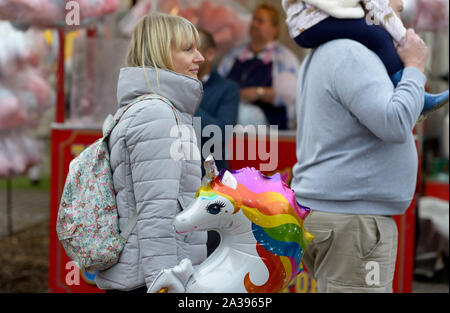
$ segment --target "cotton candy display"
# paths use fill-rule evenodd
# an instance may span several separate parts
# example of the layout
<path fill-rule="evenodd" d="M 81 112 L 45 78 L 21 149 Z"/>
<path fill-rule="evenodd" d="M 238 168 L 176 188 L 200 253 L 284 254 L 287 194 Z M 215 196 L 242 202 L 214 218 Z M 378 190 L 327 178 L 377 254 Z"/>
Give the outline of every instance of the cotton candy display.
<path fill-rule="evenodd" d="M 48 84 L 44 77 L 44 75 L 39 67 L 40 55 L 49 55 L 48 51 L 41 51 L 43 38 L 42 32 L 31 30 L 24 32 L 15 30 L 8 22 L 0 22 L 0 57 L 0 130 L 27 125 L 30 126 L 36 126 L 36 120 L 49 108 L 54 105 L 55 97 L 55 92 Z"/>
<path fill-rule="evenodd" d="M 78 26 L 71 22 L 67 23 L 66 18 L 72 21 L 73 13 L 79 12 L 79 19 L 80 25 L 90 22 L 93 19 L 101 17 L 117 10 L 119 5 L 119 0 L 0 0 L 0 19 L 15 21 L 21 24 L 26 24 L 46 26 L 57 26 L 61 27 L 70 26 Z M 78 19 L 73 20 L 78 22 Z"/>
<path fill-rule="evenodd" d="M 196 8 L 192 5 L 188 5 L 189 1 L 184 1 L 180 6 L 179 14 L 189 20 L 197 26 L 212 34 L 217 44 L 219 51 L 226 51 L 240 43 L 246 38 L 251 18 L 251 13 L 240 6 L 236 2 L 219 0 L 203 0 Z"/>
<path fill-rule="evenodd" d="M 248 29 L 251 18 L 251 14 L 235 2 L 220 0 L 202 0 L 198 1 L 168 0 L 150 1 L 152 0 L 142 0 L 132 8 L 131 12 L 122 20 L 120 26 L 123 33 L 130 36 L 134 27 L 140 18 L 152 11 L 164 12 L 169 14 L 183 16 L 198 27 L 203 29 L 212 34 L 217 44 L 219 51 L 225 51 L 244 40 Z"/>
<path fill-rule="evenodd" d="M 0 86 L 0 131 L 14 128 L 22 126 L 26 124 L 28 119 L 28 115 L 26 111 L 23 106 L 19 103 L 19 99 L 8 89 L 1 85 Z"/>
<path fill-rule="evenodd" d="M 30 131 L 38 126 L 44 113 L 55 104 L 56 97 L 54 89 L 47 82 L 45 70 L 40 66 L 41 58 L 51 59 L 55 54 L 56 49 L 50 50 L 49 43 L 44 40 L 43 32 L 38 28 L 49 27 L 58 27 L 67 28 L 87 25 L 93 21 L 117 10 L 119 6 L 119 0 L 0 0 L 0 169 L 0 177 L 8 177 L 25 174 L 30 167 L 39 164 L 42 160 L 43 151 L 42 143 L 34 139 Z"/>
<path fill-rule="evenodd" d="M 131 36 L 134 28 L 138 22 L 140 18 L 151 12 L 152 8 L 152 1 L 146 0 L 142 0 L 136 4 L 124 18 L 120 21 L 119 26 L 120 30 L 124 35 Z"/>
<path fill-rule="evenodd" d="M 44 78 L 44 74 L 40 68 L 40 56 L 44 54 L 47 58 L 52 53 L 42 50 L 46 46 L 41 31 L 31 30 L 25 32 L 19 31 L 12 27 L 9 22 L 1 21 L 0 26 L 0 73 L 0 177 L 7 177 L 24 174 L 31 166 L 39 164 L 42 160 L 42 147 L 29 133 L 30 129 L 37 127 L 43 114 L 48 109 L 54 105 L 56 96 L 53 89 Z"/>
<path fill-rule="evenodd" d="M 435 32 L 442 31 L 448 28 L 449 22 L 449 0 L 418 0 L 418 14 L 417 21 L 415 27 L 418 31 L 431 31 Z"/>
<path fill-rule="evenodd" d="M 24 174 L 29 168 L 42 162 L 42 147 L 31 137 L 22 130 L 14 130 L 7 133 L 0 132 L 0 160 L 8 160 L 5 162 L 0 162 L 0 177 L 7 177 Z"/>
<path fill-rule="evenodd" d="M 408 26 L 413 28 L 419 32 L 439 32 L 448 30 L 449 22 L 449 0 L 404 0 L 404 10 L 402 13 L 402 17 L 404 21 Z"/>

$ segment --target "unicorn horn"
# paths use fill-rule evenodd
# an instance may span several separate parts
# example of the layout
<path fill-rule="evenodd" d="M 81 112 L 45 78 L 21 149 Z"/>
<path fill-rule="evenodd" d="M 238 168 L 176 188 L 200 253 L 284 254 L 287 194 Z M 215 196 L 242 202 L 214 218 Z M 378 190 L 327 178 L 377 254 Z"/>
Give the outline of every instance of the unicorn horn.
<path fill-rule="evenodd" d="M 219 173 L 219 172 L 215 163 L 214 157 L 211 155 L 209 155 L 205 160 L 203 166 L 204 164 L 205 171 L 205 175 L 202 180 L 202 185 L 206 185 L 207 184 L 215 178 Z"/>

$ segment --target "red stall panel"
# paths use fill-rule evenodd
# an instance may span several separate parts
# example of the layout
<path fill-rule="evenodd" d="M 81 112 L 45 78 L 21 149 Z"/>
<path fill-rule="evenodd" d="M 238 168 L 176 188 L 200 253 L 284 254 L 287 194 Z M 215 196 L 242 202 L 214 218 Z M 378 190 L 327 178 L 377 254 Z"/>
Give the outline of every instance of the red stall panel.
<path fill-rule="evenodd" d="M 70 162 L 73 158 L 83 151 L 86 147 L 102 136 L 100 130 L 77 129 L 67 127 L 60 124 L 53 127 L 51 135 L 51 168 L 50 223 L 49 262 L 49 288 L 51 292 L 81 292 L 83 293 L 104 292 L 96 287 L 94 280 L 95 275 L 86 272 L 82 272 L 70 261 L 58 239 L 56 232 L 56 223 L 58 208 Z"/>

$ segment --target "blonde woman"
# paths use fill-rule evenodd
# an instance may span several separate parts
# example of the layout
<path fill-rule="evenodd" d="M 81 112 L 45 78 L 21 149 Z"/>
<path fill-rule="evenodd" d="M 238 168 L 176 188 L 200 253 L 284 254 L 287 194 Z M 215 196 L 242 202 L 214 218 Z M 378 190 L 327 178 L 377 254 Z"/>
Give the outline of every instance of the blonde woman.
<path fill-rule="evenodd" d="M 136 26 L 131 40 L 126 58 L 126 66 L 120 70 L 117 95 L 119 104 L 119 110 L 139 97 L 151 93 L 155 93 L 164 97 L 171 102 L 155 99 L 137 102 L 128 109 L 112 132 L 109 140 L 110 158 L 119 215 L 119 224 L 121 231 L 127 226 L 129 217 L 137 214 L 137 222 L 120 256 L 118 263 L 109 269 L 98 273 L 96 280 L 97 286 L 110 292 L 132 291 L 145 293 L 156 276 L 162 269 L 174 267 L 184 258 L 192 259 L 194 265 L 202 262 L 206 257 L 206 233 L 198 233 L 187 236 L 178 235 L 173 231 L 172 224 L 173 217 L 190 203 L 201 183 L 201 170 L 199 158 L 193 158 L 193 152 L 196 146 L 194 131 L 192 127 L 192 117 L 202 98 L 203 93 L 202 84 L 197 78 L 199 65 L 205 60 L 197 49 L 199 45 L 199 38 L 196 28 L 184 18 L 163 14 L 155 13 L 144 17 Z M 183 135 L 179 138 L 178 129 Z"/>

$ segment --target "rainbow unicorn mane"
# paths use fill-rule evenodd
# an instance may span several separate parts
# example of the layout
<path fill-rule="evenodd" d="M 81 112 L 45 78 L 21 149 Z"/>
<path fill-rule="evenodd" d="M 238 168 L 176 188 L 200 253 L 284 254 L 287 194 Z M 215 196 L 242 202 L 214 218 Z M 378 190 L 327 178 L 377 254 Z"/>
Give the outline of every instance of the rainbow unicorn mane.
<path fill-rule="evenodd" d="M 269 278 L 261 287 L 252 283 L 250 279 L 250 273 L 247 273 L 244 279 L 244 284 L 247 291 L 254 293 L 263 292 L 269 290 L 273 292 L 280 292 L 302 271 L 301 260 L 303 253 L 313 236 L 304 229 L 304 221 L 311 210 L 299 204 L 296 200 L 294 191 L 289 188 L 278 173 L 270 177 L 264 175 L 254 168 L 247 167 L 236 171 L 229 171 L 237 181 L 236 189 L 231 188 L 222 183 L 222 179 L 225 169 L 207 185 L 200 188 L 198 195 L 215 193 L 226 198 L 234 204 L 234 214 L 242 210 L 243 214 L 251 221 L 252 230 L 256 243 L 256 250 L 259 256 L 269 271 Z"/>

